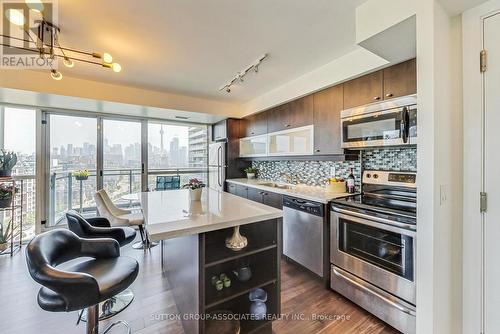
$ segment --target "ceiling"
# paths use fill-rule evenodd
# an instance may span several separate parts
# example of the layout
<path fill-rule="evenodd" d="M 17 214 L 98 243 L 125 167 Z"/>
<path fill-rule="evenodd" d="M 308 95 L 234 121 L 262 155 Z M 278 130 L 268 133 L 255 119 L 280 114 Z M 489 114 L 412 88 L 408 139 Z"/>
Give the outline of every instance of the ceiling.
<path fill-rule="evenodd" d="M 83 1 L 59 0 L 59 24 L 62 30 L 60 40 L 63 46 L 91 51 L 110 52 L 122 66 L 122 72 L 117 74 L 92 65 L 78 64 L 72 69 L 64 68 L 63 74 L 76 77 L 161 91 L 167 91 L 221 100 L 245 102 L 255 98 L 327 63 L 355 49 L 355 8 L 366 0 L 260 0 L 242 1 L 226 0 L 210 1 L 188 0 L 150 0 L 146 1 L 128 0 L 89 0 Z M 258 74 L 249 73 L 242 84 L 238 84 L 230 94 L 217 90 L 238 72 L 255 61 L 262 53 L 269 53 L 269 58 L 262 63 Z"/>
<path fill-rule="evenodd" d="M 439 1 L 448 12 L 453 15 L 457 15 L 469 9 L 479 5 L 487 1 L 488 0 L 439 0 Z"/>

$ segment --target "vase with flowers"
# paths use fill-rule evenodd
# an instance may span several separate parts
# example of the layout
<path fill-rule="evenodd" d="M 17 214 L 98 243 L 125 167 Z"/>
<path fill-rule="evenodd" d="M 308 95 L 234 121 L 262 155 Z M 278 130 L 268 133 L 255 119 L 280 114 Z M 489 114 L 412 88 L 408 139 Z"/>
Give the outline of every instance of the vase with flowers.
<path fill-rule="evenodd" d="M 185 189 L 189 189 L 189 195 L 191 200 L 194 201 L 199 201 L 201 200 L 202 192 L 203 188 L 207 186 L 201 181 L 196 178 L 194 178 L 189 180 L 189 183 L 183 185 L 182 188 Z"/>

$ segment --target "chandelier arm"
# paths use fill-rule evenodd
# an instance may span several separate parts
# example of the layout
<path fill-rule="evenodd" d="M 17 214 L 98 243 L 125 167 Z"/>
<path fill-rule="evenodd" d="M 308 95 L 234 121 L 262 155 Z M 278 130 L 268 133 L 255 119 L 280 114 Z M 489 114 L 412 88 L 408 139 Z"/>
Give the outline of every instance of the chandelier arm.
<path fill-rule="evenodd" d="M 64 47 L 58 45 L 58 48 L 65 51 L 68 51 L 81 54 L 83 55 L 94 56 L 94 53 L 83 51 L 78 50 Z M 0 34 L 0 37 L 2 37 L 24 42 L 33 43 L 36 45 L 36 41 L 32 40 L 34 39 L 29 40 L 21 38 L 11 36 L 2 34 Z M 50 45 L 43 43 L 43 46 L 50 47 Z"/>
<path fill-rule="evenodd" d="M 63 58 L 67 58 L 72 60 L 100 66 L 102 66 L 103 65 L 99 62 L 91 61 L 73 57 L 65 57 L 64 55 L 54 54 L 54 57 Z M 14 46 L 2 43 L 0 43 L 0 46 L 3 46 L 20 50 L 28 51 L 29 52 L 37 53 L 39 52 L 33 49 L 26 48 Z"/>

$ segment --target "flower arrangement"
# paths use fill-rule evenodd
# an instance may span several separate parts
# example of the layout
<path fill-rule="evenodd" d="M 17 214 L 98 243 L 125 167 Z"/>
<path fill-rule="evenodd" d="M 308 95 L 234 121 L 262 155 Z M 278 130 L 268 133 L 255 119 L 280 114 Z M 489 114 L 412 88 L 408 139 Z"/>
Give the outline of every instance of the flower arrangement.
<path fill-rule="evenodd" d="M 17 157 L 16 153 L 2 149 L 0 151 L 0 177 L 3 177 L 10 176 L 12 172 L 13 167 L 17 164 Z"/>
<path fill-rule="evenodd" d="M 206 186 L 204 183 L 196 178 L 194 178 L 189 180 L 189 183 L 183 185 L 182 188 L 184 189 L 188 189 L 193 190 L 202 188 Z"/>
<path fill-rule="evenodd" d="M 74 172 L 73 174 L 77 180 L 87 180 L 90 174 L 88 170 L 86 169 L 82 170 L 79 170 Z"/>
<path fill-rule="evenodd" d="M 193 201 L 199 201 L 201 200 L 202 192 L 203 189 L 206 185 L 201 181 L 196 178 L 194 178 L 189 180 L 189 183 L 183 185 L 182 188 L 185 189 L 189 189 L 189 196 L 192 202 Z"/>

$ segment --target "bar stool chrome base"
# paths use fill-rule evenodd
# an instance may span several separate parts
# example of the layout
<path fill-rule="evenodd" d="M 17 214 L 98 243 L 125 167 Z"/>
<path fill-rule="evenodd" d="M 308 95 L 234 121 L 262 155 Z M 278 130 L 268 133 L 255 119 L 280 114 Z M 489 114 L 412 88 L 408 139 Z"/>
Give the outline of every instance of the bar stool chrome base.
<path fill-rule="evenodd" d="M 130 305 L 134 298 L 134 295 L 131 289 L 127 289 L 113 297 L 99 304 L 98 307 L 99 312 L 98 319 L 99 321 L 107 319 L 114 316 L 122 311 Z M 87 313 L 87 309 L 85 309 L 80 312 L 79 318 L 77 324 L 81 321 L 83 322 L 87 322 L 88 315 Z"/>
<path fill-rule="evenodd" d="M 137 242 L 132 245 L 132 248 L 138 250 L 142 249 L 145 250 L 150 249 L 158 245 L 158 242 L 146 241 L 148 240 L 144 241 L 145 242 L 139 241 Z"/>
<path fill-rule="evenodd" d="M 99 328 L 98 309 L 99 305 L 95 305 L 86 309 L 86 313 L 87 313 L 89 317 L 89 321 L 87 323 L 86 330 L 86 334 L 105 334 L 109 332 L 112 328 L 118 325 L 123 325 L 127 330 L 127 334 L 131 334 L 131 329 L 130 325 L 126 322 L 121 320 L 111 323 L 108 327 L 106 327 L 102 333 L 99 333 Z"/>

